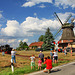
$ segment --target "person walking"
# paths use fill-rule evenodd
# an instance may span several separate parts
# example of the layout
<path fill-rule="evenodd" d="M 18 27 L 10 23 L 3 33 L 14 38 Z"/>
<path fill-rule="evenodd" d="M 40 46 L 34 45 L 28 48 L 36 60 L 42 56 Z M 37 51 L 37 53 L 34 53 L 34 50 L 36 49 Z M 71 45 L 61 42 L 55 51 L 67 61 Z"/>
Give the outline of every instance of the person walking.
<path fill-rule="evenodd" d="M 64 54 L 67 55 L 67 52 L 65 47 L 64 50 Z"/>
<path fill-rule="evenodd" d="M 71 57 L 72 55 L 72 47 L 71 49 Z"/>
<path fill-rule="evenodd" d="M 53 58 L 53 50 L 51 50 L 50 53 L 51 61 Z"/>
<path fill-rule="evenodd" d="M 54 50 L 54 56 L 53 54 L 54 58 L 54 63 L 56 64 L 58 61 L 58 54 L 57 50 Z"/>
<path fill-rule="evenodd" d="M 11 54 L 12 62 L 14 59 L 14 63 L 16 63 L 16 56 L 15 58 L 16 53 L 15 49 L 12 49 Z"/>
<path fill-rule="evenodd" d="M 3 48 L 2 53 L 3 57 L 4 56 L 5 52 Z"/>
<path fill-rule="evenodd" d="M 41 50 L 40 53 L 38 57 L 41 58 L 42 62 L 44 62 L 44 55 Z"/>

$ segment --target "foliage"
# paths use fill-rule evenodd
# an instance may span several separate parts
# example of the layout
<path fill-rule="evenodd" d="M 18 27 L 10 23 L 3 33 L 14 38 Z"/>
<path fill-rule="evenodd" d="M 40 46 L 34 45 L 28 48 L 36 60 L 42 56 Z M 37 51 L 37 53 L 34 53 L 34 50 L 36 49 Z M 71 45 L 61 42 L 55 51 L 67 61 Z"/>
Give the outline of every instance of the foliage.
<path fill-rule="evenodd" d="M 20 41 L 19 45 L 20 46 L 15 49 L 18 50 L 22 50 L 26 49 L 27 50 L 29 48 L 26 42 L 24 42 Z"/>
<path fill-rule="evenodd" d="M 15 69 L 14 73 L 12 73 L 10 68 L 9 67 L 6 73 L 6 70 L 1 73 L 0 71 L 0 75 L 22 75 L 27 74 L 32 72 L 39 71 L 38 69 L 38 65 L 36 65 L 36 67 L 31 70 L 31 67 L 29 66 L 25 66 L 21 68 L 13 68 Z M 59 64 L 61 63 L 54 64 L 56 63 L 52 63 L 52 65 L 53 67 L 61 65 Z M 42 64 L 42 71 L 46 66 L 47 65 Z M 64 61 L 63 63 L 65 63 Z"/>
<path fill-rule="evenodd" d="M 37 46 L 32 46 L 32 50 L 34 48 L 37 48 Z"/>
<path fill-rule="evenodd" d="M 41 35 L 38 40 L 39 41 L 43 41 L 44 35 Z"/>
<path fill-rule="evenodd" d="M 44 36 L 43 41 L 44 42 L 42 46 L 43 50 L 49 50 L 53 47 L 55 46 L 52 44 L 52 43 L 54 39 L 52 33 L 51 33 L 49 28 L 47 28 L 47 29 Z"/>

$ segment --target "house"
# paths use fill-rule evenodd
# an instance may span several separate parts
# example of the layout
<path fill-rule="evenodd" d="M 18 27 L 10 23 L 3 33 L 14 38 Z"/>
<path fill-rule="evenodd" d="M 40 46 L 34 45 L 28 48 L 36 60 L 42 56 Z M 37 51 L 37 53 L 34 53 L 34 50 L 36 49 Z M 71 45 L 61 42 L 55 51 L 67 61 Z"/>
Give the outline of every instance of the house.
<path fill-rule="evenodd" d="M 39 42 L 34 42 L 29 45 L 29 47 L 30 49 L 41 48 L 43 44 L 43 42 L 41 41 Z"/>
<path fill-rule="evenodd" d="M 65 40 L 60 40 L 59 43 L 59 48 L 64 48 L 71 47 L 75 48 L 75 39 L 68 39 L 70 40 L 67 39 Z"/>

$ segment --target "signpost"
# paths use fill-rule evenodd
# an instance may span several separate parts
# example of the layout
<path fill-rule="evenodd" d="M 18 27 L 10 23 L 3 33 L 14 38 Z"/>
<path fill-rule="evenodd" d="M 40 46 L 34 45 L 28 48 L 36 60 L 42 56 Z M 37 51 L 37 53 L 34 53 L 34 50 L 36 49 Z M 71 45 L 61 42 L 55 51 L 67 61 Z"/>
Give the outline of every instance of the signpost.
<path fill-rule="evenodd" d="M 11 64 L 12 74 L 14 71 L 14 66 L 12 58 L 11 60 Z"/>

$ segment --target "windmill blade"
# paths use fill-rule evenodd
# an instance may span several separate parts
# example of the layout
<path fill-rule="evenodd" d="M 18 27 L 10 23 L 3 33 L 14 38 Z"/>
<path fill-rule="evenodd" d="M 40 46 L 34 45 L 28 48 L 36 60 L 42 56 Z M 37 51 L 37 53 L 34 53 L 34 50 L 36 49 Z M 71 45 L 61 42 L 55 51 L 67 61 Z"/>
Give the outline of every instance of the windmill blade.
<path fill-rule="evenodd" d="M 61 24 L 62 26 L 63 24 L 56 13 L 55 11 L 54 13 L 58 19 Z"/>
<path fill-rule="evenodd" d="M 61 27 L 54 36 L 54 37 L 59 33 L 62 28 L 63 27 Z"/>
<path fill-rule="evenodd" d="M 66 20 L 65 23 L 67 23 L 70 18 L 71 18 L 72 14 L 70 14 Z"/>

